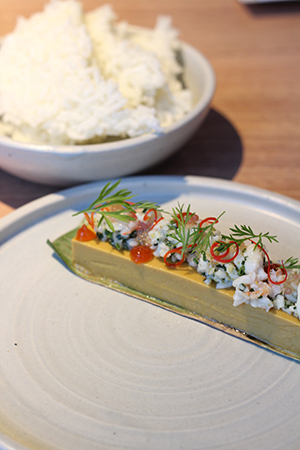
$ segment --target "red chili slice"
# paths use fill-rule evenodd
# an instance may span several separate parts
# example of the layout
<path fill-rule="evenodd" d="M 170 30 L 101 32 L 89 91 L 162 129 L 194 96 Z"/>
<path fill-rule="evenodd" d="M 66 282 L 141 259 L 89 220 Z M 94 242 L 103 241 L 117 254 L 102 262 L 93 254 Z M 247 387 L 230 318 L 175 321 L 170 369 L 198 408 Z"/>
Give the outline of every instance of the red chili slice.
<path fill-rule="evenodd" d="M 267 272 L 269 281 L 273 284 L 278 285 L 283 284 L 286 280 L 288 276 L 286 268 L 285 269 L 284 264 L 282 260 L 282 267 L 277 267 L 278 270 L 279 268 L 282 272 L 284 276 L 284 279 L 280 281 L 276 281 L 272 280 L 270 273 L 273 268 L 275 271 L 276 266 L 280 266 L 279 265 L 271 264 L 269 258 L 268 259 L 268 263 Z M 267 254 L 264 250 L 265 249 L 261 249 L 263 250 L 265 254 Z"/>
<path fill-rule="evenodd" d="M 234 255 L 230 258 L 226 259 L 226 258 L 230 252 L 230 247 L 229 247 L 221 254 L 217 255 L 215 252 L 216 247 L 217 247 L 226 242 L 221 241 L 217 241 L 212 244 L 210 248 L 210 252 L 213 258 L 217 261 L 221 263 L 228 263 L 234 260 L 236 256 L 237 256 L 239 252 L 239 248 L 238 244 L 234 241 L 229 241 L 228 244 L 235 245 L 236 249 Z"/>
<path fill-rule="evenodd" d="M 164 256 L 164 260 L 165 264 L 169 267 L 175 267 L 180 265 L 184 262 L 185 258 L 184 254 L 182 258 L 183 259 L 176 261 L 178 262 L 173 263 L 169 263 L 167 260 L 168 257 L 174 253 L 181 253 L 182 249 L 182 247 L 178 248 L 170 249 Z"/>
<path fill-rule="evenodd" d="M 256 245 L 262 250 L 266 257 L 268 262 L 267 269 L 268 280 L 273 284 L 278 285 L 282 284 L 286 281 L 287 277 L 288 276 L 287 271 L 284 266 L 283 261 L 282 262 L 282 268 L 280 268 L 285 276 L 284 275 L 284 279 L 281 281 L 273 281 L 271 277 L 270 272 L 274 265 L 272 264 L 271 263 L 270 259 L 268 254 L 263 247 L 258 244 L 254 241 L 250 239 L 251 242 Z"/>
<path fill-rule="evenodd" d="M 187 226 L 189 223 L 193 219 L 194 223 L 195 222 L 200 219 L 199 218 L 198 215 L 190 213 L 189 214 L 189 218 L 187 222 Z M 180 215 L 181 214 L 177 214 L 177 217 L 180 221 L 182 216 L 184 222 L 186 219 L 187 214 L 188 213 L 184 212 Z M 175 218 L 174 220 L 177 226 L 178 226 L 178 222 Z"/>
<path fill-rule="evenodd" d="M 268 275 L 271 282 L 271 283 L 279 285 L 279 284 L 283 284 L 287 279 L 288 275 L 287 271 L 282 260 L 281 259 L 282 267 L 277 267 L 283 272 L 284 276 L 284 279 L 282 281 L 278 281 L 278 282 L 272 280 L 270 276 L 270 270 L 272 269 L 272 265 L 270 265 L 269 269 L 269 273 Z"/>
<path fill-rule="evenodd" d="M 92 212 L 90 217 L 87 213 L 84 213 L 86 219 L 89 224 L 93 229 L 94 227 L 94 212 Z"/>
<path fill-rule="evenodd" d="M 218 219 L 214 217 L 208 217 L 204 219 L 199 223 L 199 227 L 202 228 L 203 224 L 206 223 L 212 224 L 214 223 L 218 223 Z"/>
<path fill-rule="evenodd" d="M 152 211 L 154 214 L 154 221 L 158 220 L 157 219 L 157 211 L 154 209 L 152 208 L 148 210 L 147 211 L 144 216 L 143 219 L 145 222 L 149 217 L 149 215 Z"/>
<path fill-rule="evenodd" d="M 154 221 L 150 229 L 150 231 L 155 227 L 157 223 L 159 223 L 162 219 L 163 221 L 163 217 L 160 218 Z"/>

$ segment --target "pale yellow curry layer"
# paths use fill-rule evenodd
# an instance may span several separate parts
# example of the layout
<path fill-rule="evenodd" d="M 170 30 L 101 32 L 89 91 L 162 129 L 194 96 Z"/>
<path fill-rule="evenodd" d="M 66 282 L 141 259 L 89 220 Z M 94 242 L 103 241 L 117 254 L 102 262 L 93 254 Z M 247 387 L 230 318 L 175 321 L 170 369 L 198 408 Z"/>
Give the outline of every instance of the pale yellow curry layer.
<path fill-rule="evenodd" d="M 118 282 L 132 289 L 175 305 L 203 317 L 208 318 L 241 331 L 273 346 L 300 356 L 300 320 L 282 311 L 274 310 L 267 311 L 244 304 L 237 307 L 233 306 L 234 289 L 218 290 L 212 286 L 208 286 L 203 282 L 204 278 L 191 267 L 185 264 L 175 268 L 168 268 L 161 259 L 155 258 L 148 263 L 138 265 L 131 261 L 129 251 L 117 251 L 109 244 L 96 239 L 86 242 L 80 242 L 73 238 L 72 245 L 73 262 L 82 267 L 84 271 L 88 271 L 90 275 Z"/>

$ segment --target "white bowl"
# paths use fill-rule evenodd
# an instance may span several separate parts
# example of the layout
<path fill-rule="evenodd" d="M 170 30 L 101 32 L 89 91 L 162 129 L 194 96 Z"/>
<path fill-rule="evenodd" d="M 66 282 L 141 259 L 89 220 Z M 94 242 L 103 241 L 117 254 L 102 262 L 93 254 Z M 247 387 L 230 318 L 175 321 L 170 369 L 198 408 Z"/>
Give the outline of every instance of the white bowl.
<path fill-rule="evenodd" d="M 208 60 L 198 51 L 189 45 L 182 43 L 185 68 L 185 81 L 188 88 L 192 91 L 194 100 L 194 107 L 185 117 L 166 129 L 162 135 L 148 134 L 138 137 L 107 143 L 84 145 L 55 146 L 39 145 L 18 142 L 6 137 L 0 137 L 0 167 L 11 174 L 30 181 L 50 185 L 65 186 L 98 180 L 121 177 L 135 173 L 163 160 L 179 149 L 192 136 L 206 116 L 215 90 L 215 74 Z"/>

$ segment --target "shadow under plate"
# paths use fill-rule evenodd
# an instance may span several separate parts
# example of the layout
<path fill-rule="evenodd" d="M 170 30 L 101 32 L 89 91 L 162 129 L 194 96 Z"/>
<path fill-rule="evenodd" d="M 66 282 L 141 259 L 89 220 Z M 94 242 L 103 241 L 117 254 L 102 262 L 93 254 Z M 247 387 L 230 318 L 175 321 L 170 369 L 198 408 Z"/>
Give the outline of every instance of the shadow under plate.
<path fill-rule="evenodd" d="M 142 172 L 142 174 L 153 175 L 191 175 L 220 178 L 232 180 L 241 165 L 243 152 L 241 139 L 233 125 L 221 114 L 212 108 L 208 114 L 205 120 L 193 136 L 190 141 L 183 146 L 180 150 L 163 162 L 147 170 Z"/>

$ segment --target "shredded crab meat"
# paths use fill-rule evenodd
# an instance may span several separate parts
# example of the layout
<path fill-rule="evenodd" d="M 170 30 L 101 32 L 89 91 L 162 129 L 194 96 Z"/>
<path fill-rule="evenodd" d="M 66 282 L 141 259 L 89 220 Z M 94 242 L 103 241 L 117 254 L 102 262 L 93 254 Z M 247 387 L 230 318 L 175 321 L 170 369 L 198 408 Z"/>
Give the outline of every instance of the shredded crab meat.
<path fill-rule="evenodd" d="M 129 212 L 133 220 L 125 221 L 115 218 L 110 218 L 115 230 L 111 229 L 105 219 L 101 220 L 101 214 L 96 214 L 95 231 L 100 239 L 109 241 L 111 245 L 119 249 L 123 248 L 129 250 L 139 245 L 147 246 L 151 249 L 155 257 L 163 258 L 167 265 L 176 266 L 184 261 L 196 269 L 199 274 L 203 275 L 205 284 L 215 283 L 216 289 L 234 288 L 233 306 L 238 306 L 244 303 L 268 311 L 273 308 L 282 310 L 300 319 L 300 269 L 283 269 L 280 263 L 271 266 L 266 260 L 267 250 L 261 246 L 255 243 L 250 239 L 245 239 L 239 246 L 235 245 L 219 253 L 225 255 L 223 259 L 215 257 L 211 249 L 217 242 L 223 242 L 221 232 L 214 227 L 216 222 L 202 221 L 196 213 L 181 213 L 177 215 L 167 215 L 158 210 L 137 208 Z M 194 248 L 193 237 L 199 233 L 202 239 L 207 238 L 207 246 L 199 250 Z M 120 205 L 114 205 L 109 211 L 120 211 Z M 175 233 L 181 227 L 181 233 Z"/>

